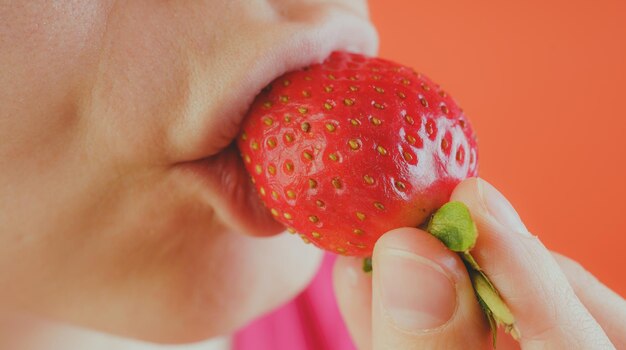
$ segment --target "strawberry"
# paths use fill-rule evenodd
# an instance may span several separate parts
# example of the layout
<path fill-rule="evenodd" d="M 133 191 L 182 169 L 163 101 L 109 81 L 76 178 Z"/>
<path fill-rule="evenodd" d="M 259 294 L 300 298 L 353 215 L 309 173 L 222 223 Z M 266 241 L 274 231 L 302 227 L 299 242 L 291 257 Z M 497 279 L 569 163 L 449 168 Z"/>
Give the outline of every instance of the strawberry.
<path fill-rule="evenodd" d="M 477 175 L 477 147 L 474 134 L 463 112 L 446 92 L 426 77 L 409 68 L 386 60 L 336 51 L 325 62 L 280 76 L 258 95 L 247 115 L 237 142 L 246 168 L 251 175 L 261 199 L 274 217 L 293 233 L 298 232 L 304 240 L 327 250 L 346 255 L 369 256 L 378 237 L 392 228 L 420 225 L 438 208 L 447 202 L 455 185 L 465 178 Z"/>

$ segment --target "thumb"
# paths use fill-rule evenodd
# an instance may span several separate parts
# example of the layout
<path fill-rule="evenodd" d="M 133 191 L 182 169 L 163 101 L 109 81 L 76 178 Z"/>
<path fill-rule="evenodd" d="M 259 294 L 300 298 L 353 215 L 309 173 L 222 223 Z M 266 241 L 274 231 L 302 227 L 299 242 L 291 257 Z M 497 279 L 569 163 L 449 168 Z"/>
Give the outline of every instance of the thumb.
<path fill-rule="evenodd" d="M 489 341 L 487 327 L 464 266 L 456 254 L 448 250 L 443 244 L 430 234 L 414 228 L 402 228 L 385 233 L 378 241 L 373 252 L 372 336 L 373 349 L 474 349 L 487 348 Z"/>

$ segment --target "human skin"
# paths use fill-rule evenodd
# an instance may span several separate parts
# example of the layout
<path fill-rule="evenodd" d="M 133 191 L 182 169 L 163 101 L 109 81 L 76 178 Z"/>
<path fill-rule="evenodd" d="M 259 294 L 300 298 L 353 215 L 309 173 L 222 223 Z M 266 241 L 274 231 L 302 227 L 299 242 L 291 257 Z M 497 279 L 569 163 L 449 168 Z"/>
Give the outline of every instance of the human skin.
<path fill-rule="evenodd" d="M 338 49 L 375 54 L 378 38 L 369 22 L 365 1 L 345 0 L 155 1 L 66 1 L 0 2 L 0 313 L 18 309 L 48 318 L 119 335 L 157 342 L 188 342 L 226 334 L 295 295 L 309 282 L 319 264 L 321 253 L 283 233 L 259 204 L 231 143 L 242 116 L 255 94 L 267 83 L 285 71 L 317 62 Z"/>

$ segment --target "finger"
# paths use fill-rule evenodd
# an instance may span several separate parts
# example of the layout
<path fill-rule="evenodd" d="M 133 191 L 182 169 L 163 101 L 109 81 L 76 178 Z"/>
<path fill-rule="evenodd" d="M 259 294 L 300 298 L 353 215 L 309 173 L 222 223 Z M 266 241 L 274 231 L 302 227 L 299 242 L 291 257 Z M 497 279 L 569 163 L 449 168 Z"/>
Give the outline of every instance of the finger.
<path fill-rule="evenodd" d="M 338 257 L 335 263 L 333 273 L 333 280 L 336 296 L 340 311 L 346 323 L 349 332 L 356 347 L 360 350 L 368 350 L 372 348 L 371 339 L 371 306 L 372 298 L 371 273 L 365 273 L 362 269 L 363 258 L 345 257 Z"/>
<path fill-rule="evenodd" d="M 389 349 L 482 349 L 487 347 L 490 341 L 485 320 L 476 299 L 464 265 L 456 254 L 448 250 L 443 244 L 430 234 L 414 228 L 402 228 L 385 233 L 378 241 L 373 252 L 372 339 L 374 350 Z"/>
<path fill-rule="evenodd" d="M 479 231 L 479 238 L 473 254 L 499 291 L 515 316 L 521 333 L 521 344 L 523 349 L 598 349 L 613 348 L 607 336 L 573 292 L 565 276 L 550 253 L 542 244 L 537 237 L 530 234 L 509 202 L 492 186 L 483 180 L 474 178 L 466 180 L 457 186 L 452 195 L 452 199 L 464 202 L 470 209 Z"/>
<path fill-rule="evenodd" d="M 626 301 L 620 296 L 603 284 L 577 262 L 558 253 L 553 253 L 553 256 L 566 276 L 575 293 L 583 304 L 603 329 L 611 341 L 617 349 L 626 349 L 626 326 L 624 322 L 626 319 Z"/>

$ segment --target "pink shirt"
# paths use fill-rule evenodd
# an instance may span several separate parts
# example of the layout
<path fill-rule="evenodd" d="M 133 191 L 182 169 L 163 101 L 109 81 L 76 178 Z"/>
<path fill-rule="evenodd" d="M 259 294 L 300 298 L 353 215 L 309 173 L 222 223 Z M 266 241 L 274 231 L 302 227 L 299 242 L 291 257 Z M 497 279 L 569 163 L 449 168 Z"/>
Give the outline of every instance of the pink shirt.
<path fill-rule="evenodd" d="M 355 349 L 341 317 L 335 299 L 331 280 L 334 256 L 326 254 L 321 269 L 308 288 L 289 303 L 265 316 L 253 322 L 236 334 L 234 341 L 234 350 L 351 350 Z"/>

